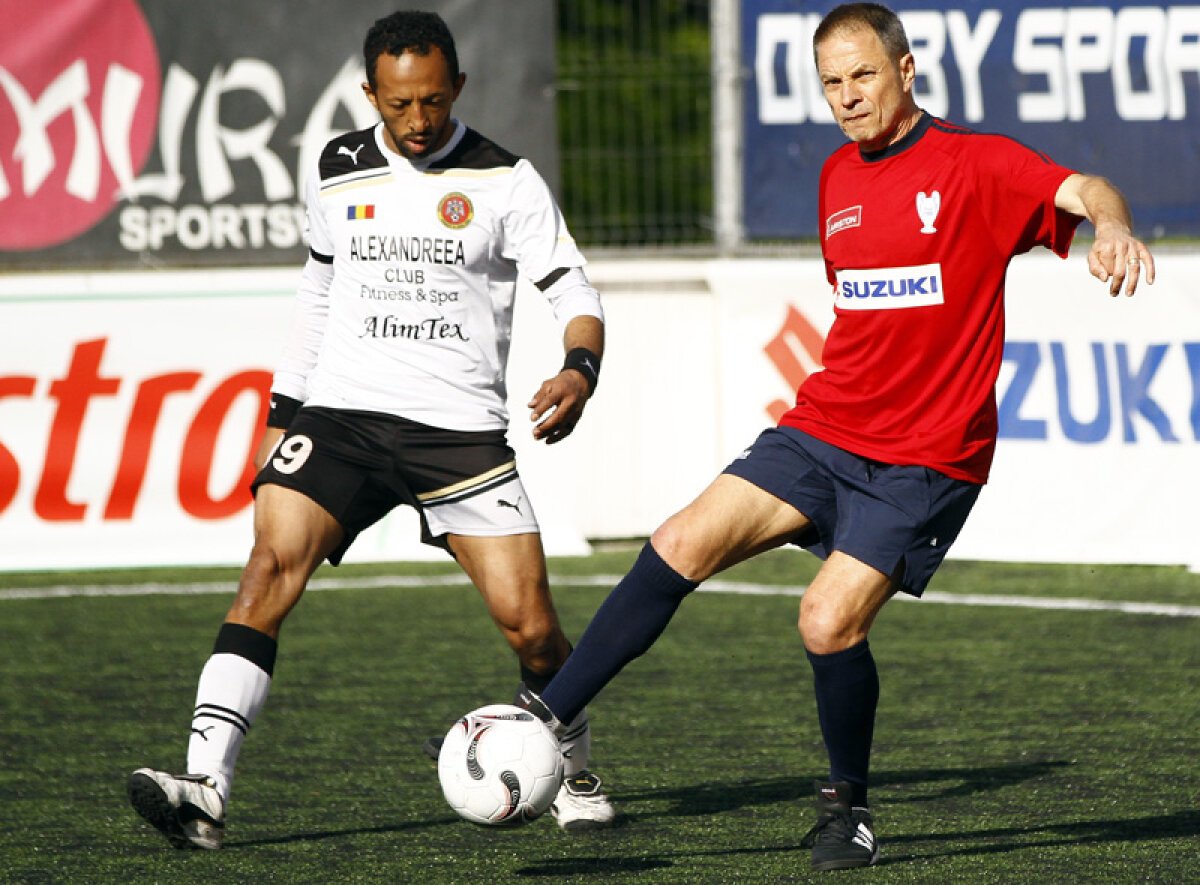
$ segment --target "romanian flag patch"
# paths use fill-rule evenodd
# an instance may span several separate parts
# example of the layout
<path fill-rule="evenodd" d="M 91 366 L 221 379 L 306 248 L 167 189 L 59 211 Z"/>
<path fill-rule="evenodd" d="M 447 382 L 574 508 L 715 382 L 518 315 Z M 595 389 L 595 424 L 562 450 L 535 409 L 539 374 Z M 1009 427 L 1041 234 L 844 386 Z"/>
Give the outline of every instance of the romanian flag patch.
<path fill-rule="evenodd" d="M 375 207 L 372 203 L 365 205 L 351 205 L 347 207 L 347 220 L 373 219 L 375 216 Z"/>

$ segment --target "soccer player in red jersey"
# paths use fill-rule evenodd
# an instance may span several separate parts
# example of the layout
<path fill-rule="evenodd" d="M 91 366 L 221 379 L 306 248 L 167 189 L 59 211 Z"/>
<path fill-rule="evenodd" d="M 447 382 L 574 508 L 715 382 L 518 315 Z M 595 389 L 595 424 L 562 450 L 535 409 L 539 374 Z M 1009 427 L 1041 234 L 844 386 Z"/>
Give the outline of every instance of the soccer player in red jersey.
<path fill-rule="evenodd" d="M 1126 200 L 1108 181 L 1060 167 L 1038 153 L 1002 136 L 980 134 L 932 117 L 917 107 L 912 92 L 916 69 L 902 25 L 894 13 L 874 3 L 853 3 L 831 10 L 814 34 L 815 59 L 827 101 L 849 141 L 826 162 L 820 182 L 821 244 L 837 313 L 823 352 L 824 369 L 803 381 L 792 408 L 691 503 L 655 531 L 633 568 L 603 603 L 567 663 L 541 694 L 525 701 L 553 725 L 569 721 L 627 663 L 647 650 L 697 583 L 734 564 L 786 543 L 802 544 L 825 560 L 800 604 L 799 631 L 812 667 L 819 723 L 830 760 L 830 780 L 816 782 L 817 823 L 805 838 L 815 870 L 873 865 L 880 855 L 867 798 L 868 773 L 879 681 L 866 636 L 878 612 L 897 591 L 919 596 L 959 532 L 987 476 L 998 428 L 993 390 L 1002 357 L 1004 276 L 1011 257 L 1040 244 L 1064 256 L 1083 217 L 1096 228 L 1087 266 L 1113 296 L 1154 280 L 1153 256 L 1135 236 Z"/>

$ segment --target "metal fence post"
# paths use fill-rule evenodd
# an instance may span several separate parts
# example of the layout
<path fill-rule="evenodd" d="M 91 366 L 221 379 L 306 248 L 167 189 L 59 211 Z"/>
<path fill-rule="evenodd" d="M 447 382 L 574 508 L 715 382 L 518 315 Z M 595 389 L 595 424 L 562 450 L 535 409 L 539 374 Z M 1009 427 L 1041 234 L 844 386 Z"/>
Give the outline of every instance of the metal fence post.
<path fill-rule="evenodd" d="M 743 172 L 742 69 L 740 53 L 740 0 L 712 0 L 710 19 L 712 65 L 713 167 L 714 182 L 713 203 L 715 238 L 719 254 L 726 256 L 736 253 L 744 243 L 742 178 Z"/>

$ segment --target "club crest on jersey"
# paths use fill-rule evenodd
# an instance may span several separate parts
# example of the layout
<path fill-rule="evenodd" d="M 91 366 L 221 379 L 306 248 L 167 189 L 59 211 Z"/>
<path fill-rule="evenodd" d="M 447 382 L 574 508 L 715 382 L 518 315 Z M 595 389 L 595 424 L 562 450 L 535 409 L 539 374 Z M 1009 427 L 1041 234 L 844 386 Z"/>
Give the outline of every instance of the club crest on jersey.
<path fill-rule="evenodd" d="M 843 230 L 861 225 L 862 217 L 862 205 L 857 205 L 831 214 L 826 220 L 826 239 Z"/>
<path fill-rule="evenodd" d="M 467 226 L 473 218 L 473 207 L 469 198 L 464 194 L 457 192 L 452 192 L 443 197 L 438 207 L 438 218 L 446 226 L 452 229 L 458 230 Z"/>
<path fill-rule="evenodd" d="M 940 211 L 941 197 L 939 191 L 935 190 L 927 196 L 923 191 L 916 194 L 916 208 L 918 216 L 922 223 L 921 234 L 931 234 L 937 232 L 934 223 Z"/>

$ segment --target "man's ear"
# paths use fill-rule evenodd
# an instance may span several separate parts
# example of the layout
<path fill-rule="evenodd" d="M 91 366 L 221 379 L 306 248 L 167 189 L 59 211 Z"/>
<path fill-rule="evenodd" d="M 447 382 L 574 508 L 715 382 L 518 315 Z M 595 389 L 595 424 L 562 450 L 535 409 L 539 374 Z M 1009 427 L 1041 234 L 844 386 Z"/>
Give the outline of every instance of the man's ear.
<path fill-rule="evenodd" d="M 363 91 L 368 100 L 375 109 L 379 111 L 377 100 L 374 92 L 369 82 L 364 81 L 361 85 Z"/>

